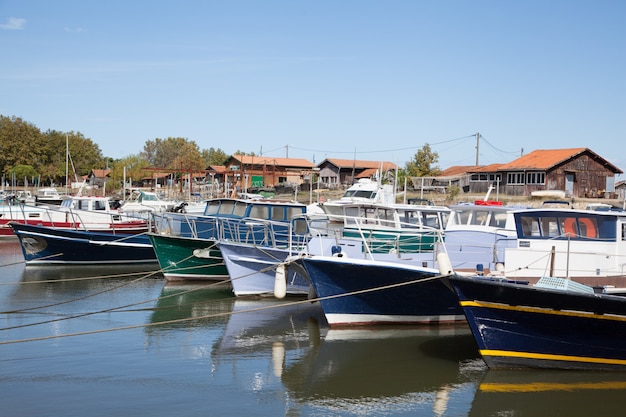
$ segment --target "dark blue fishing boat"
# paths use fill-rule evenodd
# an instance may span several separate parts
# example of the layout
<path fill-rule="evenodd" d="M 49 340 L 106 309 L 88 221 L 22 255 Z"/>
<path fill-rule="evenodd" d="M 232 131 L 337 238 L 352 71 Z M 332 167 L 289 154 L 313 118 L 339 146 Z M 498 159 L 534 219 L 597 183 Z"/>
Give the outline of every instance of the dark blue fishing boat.
<path fill-rule="evenodd" d="M 474 277 L 470 278 L 453 275 L 445 279 L 454 290 L 464 311 L 482 356 L 490 368 L 518 368 L 523 367 L 569 369 L 614 370 L 626 371 L 626 297 L 598 293 L 592 288 L 566 279 L 549 277 L 531 285 L 506 280 Z"/>
<path fill-rule="evenodd" d="M 439 270 L 395 261 L 386 261 L 336 256 L 305 256 L 291 258 L 288 268 L 298 268 L 301 274 L 308 277 L 320 302 L 329 326 L 385 324 L 431 324 L 465 322 L 465 317 L 454 295 L 439 278 Z"/>
<path fill-rule="evenodd" d="M 10 223 L 13 230 L 19 241 L 26 264 L 127 264 L 154 263 L 158 267 L 156 255 L 147 234 L 117 234 L 79 230 L 57 229 L 52 227 Z"/>

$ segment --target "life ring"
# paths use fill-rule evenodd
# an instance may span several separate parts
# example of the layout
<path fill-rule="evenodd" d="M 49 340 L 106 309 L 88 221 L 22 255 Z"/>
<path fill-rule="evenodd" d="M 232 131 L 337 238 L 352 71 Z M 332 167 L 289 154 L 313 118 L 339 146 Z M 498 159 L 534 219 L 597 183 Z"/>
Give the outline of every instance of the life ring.
<path fill-rule="evenodd" d="M 576 218 L 570 217 L 564 220 L 563 224 L 564 234 L 571 237 L 578 236 L 579 234 L 577 229 Z"/>
<path fill-rule="evenodd" d="M 596 224 L 593 219 L 585 217 L 575 218 L 571 217 L 565 219 L 563 223 L 563 230 L 566 235 L 573 236 L 577 236 L 591 238 L 597 238 L 598 236 Z M 577 219 L 578 221 L 578 226 L 577 223 Z"/>
<path fill-rule="evenodd" d="M 598 234 L 596 224 L 594 220 L 590 218 L 579 218 L 578 220 L 580 229 L 581 231 L 581 235 L 590 238 L 597 238 Z"/>

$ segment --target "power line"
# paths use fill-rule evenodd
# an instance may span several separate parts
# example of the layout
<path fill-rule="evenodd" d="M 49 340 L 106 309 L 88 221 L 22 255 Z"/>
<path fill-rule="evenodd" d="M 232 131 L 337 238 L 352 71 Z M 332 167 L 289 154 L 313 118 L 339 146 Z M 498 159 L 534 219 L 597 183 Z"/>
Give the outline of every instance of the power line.
<path fill-rule="evenodd" d="M 302 151 L 313 152 L 327 153 L 334 154 L 365 154 L 403 151 L 415 149 L 420 149 L 422 146 L 414 146 L 401 148 L 391 149 L 387 149 L 368 151 L 355 151 L 357 150 L 347 151 L 326 150 L 316 149 L 302 148 L 291 145 L 288 145 L 293 149 Z M 458 138 L 446 140 L 438 142 L 428 143 L 432 146 L 463 140 L 469 138 L 475 137 L 475 134 L 470 135 Z M 425 144 L 429 142 L 424 142 Z"/>

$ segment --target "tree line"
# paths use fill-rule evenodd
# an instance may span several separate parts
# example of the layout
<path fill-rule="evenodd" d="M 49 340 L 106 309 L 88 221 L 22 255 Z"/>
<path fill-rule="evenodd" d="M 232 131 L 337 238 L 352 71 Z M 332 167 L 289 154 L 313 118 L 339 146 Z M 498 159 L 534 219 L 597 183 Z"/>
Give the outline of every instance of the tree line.
<path fill-rule="evenodd" d="M 180 137 L 158 138 L 146 141 L 141 152 L 118 159 L 104 156 L 99 146 L 80 132 L 63 132 L 55 130 L 42 131 L 37 127 L 19 117 L 0 115 L 0 173 L 7 184 L 14 178 L 21 186 L 26 182 L 32 185 L 40 186 L 65 184 L 66 174 L 74 182 L 74 175 L 79 177 L 87 175 L 94 169 L 110 169 L 113 183 L 109 185 L 113 188 L 120 186 L 125 170 L 127 177 L 138 179 L 150 175 L 148 168 L 157 168 L 173 172 L 185 173 L 201 171 L 212 165 L 223 165 L 229 156 L 219 148 L 200 149 L 195 141 Z M 439 155 L 426 143 L 403 168 L 399 169 L 400 183 L 404 182 L 404 177 L 435 176 L 441 171 L 436 165 Z M 66 155 L 69 155 L 69 173 L 66 173 Z M 235 152 L 250 155 L 255 153 Z"/>
<path fill-rule="evenodd" d="M 127 177 L 138 178 L 148 175 L 146 168 L 157 167 L 166 170 L 187 172 L 204 170 L 211 165 L 223 165 L 229 156 L 219 148 L 200 149 L 194 141 L 179 137 L 158 138 L 146 141 L 142 152 L 119 159 L 104 156 L 99 146 L 80 132 L 63 132 L 55 130 L 42 131 L 37 127 L 19 117 L 0 115 L 0 172 L 5 183 L 10 183 L 14 177 L 20 186 L 26 182 L 32 185 L 44 186 L 65 184 L 66 167 L 69 163 L 69 179 L 74 182 L 74 175 L 81 177 L 87 175 L 94 169 L 110 169 L 112 178 L 122 180 L 125 167 Z"/>

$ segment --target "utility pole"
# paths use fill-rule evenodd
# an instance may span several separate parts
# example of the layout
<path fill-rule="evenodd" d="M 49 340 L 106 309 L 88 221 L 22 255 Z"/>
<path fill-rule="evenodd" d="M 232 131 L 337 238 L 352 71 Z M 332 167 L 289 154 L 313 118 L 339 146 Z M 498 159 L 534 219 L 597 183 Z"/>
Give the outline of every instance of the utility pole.
<path fill-rule="evenodd" d="M 475 165 L 478 166 L 479 164 L 479 155 L 480 137 L 480 133 L 476 133 L 476 156 Z"/>
<path fill-rule="evenodd" d="M 289 158 L 288 151 L 289 153 L 289 145 L 286 145 L 286 158 Z"/>

